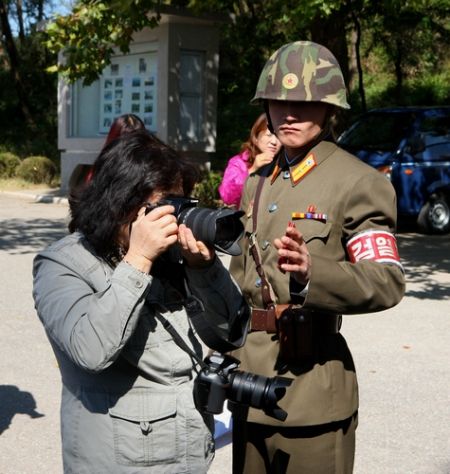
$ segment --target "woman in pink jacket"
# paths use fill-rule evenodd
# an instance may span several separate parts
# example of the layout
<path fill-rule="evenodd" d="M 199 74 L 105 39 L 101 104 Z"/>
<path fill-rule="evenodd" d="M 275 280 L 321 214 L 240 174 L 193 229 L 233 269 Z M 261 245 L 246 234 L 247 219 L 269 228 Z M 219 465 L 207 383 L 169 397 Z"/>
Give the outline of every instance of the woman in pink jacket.
<path fill-rule="evenodd" d="M 243 186 L 249 174 L 253 173 L 263 166 L 271 162 L 280 149 L 281 145 L 277 137 L 269 131 L 266 115 L 262 113 L 253 124 L 248 140 L 242 144 L 241 152 L 229 159 L 223 178 L 218 190 L 221 198 L 224 204 L 238 208 L 240 203 Z"/>

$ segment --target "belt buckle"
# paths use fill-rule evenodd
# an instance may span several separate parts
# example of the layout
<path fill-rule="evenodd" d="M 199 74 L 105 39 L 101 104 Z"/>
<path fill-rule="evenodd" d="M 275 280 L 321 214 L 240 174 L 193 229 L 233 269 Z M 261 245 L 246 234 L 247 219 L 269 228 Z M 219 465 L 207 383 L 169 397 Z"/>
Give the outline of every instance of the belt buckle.
<path fill-rule="evenodd" d="M 257 242 L 256 239 L 256 231 L 250 234 L 248 238 L 249 239 L 250 247 L 251 247 L 255 246 Z"/>

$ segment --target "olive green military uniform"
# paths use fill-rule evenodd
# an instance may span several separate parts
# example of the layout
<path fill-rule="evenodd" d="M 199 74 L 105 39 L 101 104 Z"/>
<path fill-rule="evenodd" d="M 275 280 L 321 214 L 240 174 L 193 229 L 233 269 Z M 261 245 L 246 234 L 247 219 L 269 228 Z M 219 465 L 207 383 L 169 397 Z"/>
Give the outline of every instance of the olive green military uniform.
<path fill-rule="evenodd" d="M 280 172 L 274 171 L 274 164 L 264 171 L 266 176 L 259 201 L 256 238 L 264 271 L 273 289 L 276 304 L 302 303 L 302 308 L 316 311 L 319 316 L 364 313 L 384 310 L 398 303 L 404 292 L 404 276 L 400 265 L 365 259 L 351 264 L 346 249 L 347 240 L 368 229 L 394 233 L 396 221 L 395 193 L 389 181 L 379 173 L 331 142 L 321 141 L 307 154 L 289 167 L 285 162 L 283 148 L 276 159 Z M 296 364 L 279 364 L 279 342 L 276 335 L 261 331 L 250 332 L 244 347 L 234 354 L 241 361 L 241 370 L 272 377 L 278 375 L 294 378 L 279 404 L 288 414 L 285 422 L 266 416 L 262 410 L 249 409 L 247 425 L 235 420 L 235 424 L 249 440 L 246 451 L 245 472 L 327 473 L 351 472 L 353 464 L 354 432 L 357 423 L 358 391 L 355 369 L 350 352 L 342 335 L 327 331 L 324 325 L 318 327 L 313 339 L 313 356 Z M 295 297 L 289 273 L 282 274 L 277 265 L 278 253 L 272 242 L 284 234 L 289 221 L 293 221 L 302 234 L 312 258 L 312 273 L 305 300 Z M 246 238 L 242 240 L 243 255 L 232 258 L 231 270 L 252 308 L 263 308 L 260 278 L 257 273 L 254 260 L 250 254 L 248 237 L 252 231 L 252 217 L 255 192 L 260 177 L 252 174 L 246 183 L 241 205 L 245 213 Z"/>

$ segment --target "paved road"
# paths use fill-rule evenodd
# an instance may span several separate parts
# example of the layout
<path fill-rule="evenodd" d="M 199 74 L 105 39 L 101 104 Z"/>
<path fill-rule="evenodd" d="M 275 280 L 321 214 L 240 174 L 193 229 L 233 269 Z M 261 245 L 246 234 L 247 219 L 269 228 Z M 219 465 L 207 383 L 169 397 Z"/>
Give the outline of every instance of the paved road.
<path fill-rule="evenodd" d="M 359 377 L 361 399 L 355 474 L 450 474 L 450 236 L 427 237 L 412 233 L 403 233 L 399 235 L 400 249 L 408 275 L 407 295 L 396 308 L 374 315 L 356 315 L 345 318 L 343 332 L 352 350 Z M 0 474 L 60 474 L 59 409 L 60 383 L 58 368 L 42 328 L 34 312 L 31 294 L 31 262 L 36 251 L 65 233 L 67 205 L 51 203 L 36 203 L 29 199 L 0 193 L 0 316 L 2 324 L 0 354 Z M 219 449 L 210 473 L 215 474 L 230 474 L 230 445 Z"/>

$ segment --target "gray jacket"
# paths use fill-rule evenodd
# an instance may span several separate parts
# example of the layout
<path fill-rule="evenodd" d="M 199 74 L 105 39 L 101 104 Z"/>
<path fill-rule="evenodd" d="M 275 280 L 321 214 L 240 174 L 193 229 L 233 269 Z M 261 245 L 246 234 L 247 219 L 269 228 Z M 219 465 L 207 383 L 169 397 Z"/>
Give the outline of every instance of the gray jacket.
<path fill-rule="evenodd" d="M 122 261 L 114 270 L 95 255 L 81 234 L 75 233 L 60 240 L 36 256 L 33 269 L 35 305 L 53 348 L 61 371 L 63 386 L 61 417 L 64 473 L 91 474 L 98 473 L 205 473 L 213 457 L 214 448 L 211 432 L 211 419 L 200 415 L 194 407 L 192 390 L 196 362 L 177 345 L 158 319 L 159 314 L 168 319 L 189 346 L 201 357 L 201 346 L 189 323 L 181 295 L 162 280 L 142 273 Z M 217 258 L 212 266 L 201 270 L 186 269 L 186 277 L 192 293 L 202 301 L 210 324 L 227 340 L 232 329 L 232 320 L 242 310 L 243 300 L 239 290 Z"/>

